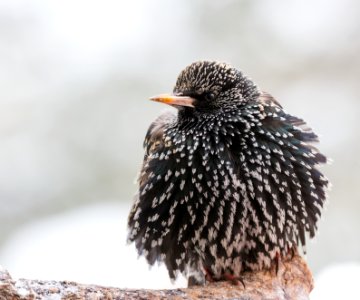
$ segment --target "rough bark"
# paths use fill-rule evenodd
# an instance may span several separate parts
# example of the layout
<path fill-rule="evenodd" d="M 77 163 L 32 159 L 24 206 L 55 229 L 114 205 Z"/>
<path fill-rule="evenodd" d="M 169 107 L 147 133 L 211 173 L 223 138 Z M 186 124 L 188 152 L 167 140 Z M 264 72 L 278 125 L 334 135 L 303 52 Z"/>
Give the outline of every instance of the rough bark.
<path fill-rule="evenodd" d="M 183 299 L 222 299 L 257 300 L 262 299 L 271 300 L 294 299 L 301 300 L 309 299 L 309 294 L 313 287 L 313 279 L 310 271 L 305 262 L 300 256 L 296 255 L 292 259 L 280 263 L 277 274 L 274 269 L 265 271 L 251 272 L 244 273 L 242 279 L 245 285 L 245 288 L 242 284 L 234 285 L 228 282 L 223 282 L 211 283 L 203 287 L 195 287 L 184 289 L 163 290 L 123 289 L 93 285 L 87 285 L 74 282 L 64 281 L 48 281 L 21 279 L 17 280 L 13 280 L 8 272 L 0 266 L 0 300 L 7 299 L 15 300 L 19 299 L 23 300 L 34 299 L 50 299 L 54 300 L 63 299 L 147 299 L 174 299 L 178 300 Z"/>

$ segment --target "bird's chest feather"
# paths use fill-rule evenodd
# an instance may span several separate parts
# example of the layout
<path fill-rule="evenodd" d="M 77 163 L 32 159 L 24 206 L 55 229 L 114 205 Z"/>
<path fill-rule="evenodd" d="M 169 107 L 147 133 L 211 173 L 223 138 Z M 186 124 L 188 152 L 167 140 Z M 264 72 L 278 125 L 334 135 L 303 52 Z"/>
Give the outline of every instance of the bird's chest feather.
<path fill-rule="evenodd" d="M 225 245 L 231 240 L 240 240 L 234 236 L 240 234 L 239 230 L 232 230 L 234 226 L 243 227 L 238 220 L 246 220 L 247 211 L 246 204 L 248 200 L 246 186 L 237 173 L 241 167 L 241 150 L 246 148 L 246 138 L 249 134 L 252 122 L 246 120 L 232 113 L 226 120 L 214 118 L 203 122 L 181 126 L 170 126 L 164 130 L 162 142 L 150 153 L 144 166 L 141 177 L 146 178 L 140 185 L 139 198 L 139 208 L 143 217 L 141 221 L 146 223 L 150 236 L 156 239 L 169 238 L 175 243 L 184 245 L 188 243 L 197 244 L 204 251 L 205 245 L 220 239 Z"/>
<path fill-rule="evenodd" d="M 217 199 L 226 199 L 232 191 L 234 176 L 235 161 L 230 149 L 231 144 L 234 137 L 225 135 L 219 131 L 219 127 L 210 121 L 205 131 L 202 127 L 186 131 L 177 127 L 165 130 L 162 145 L 157 150 L 150 154 L 148 162 L 143 171 L 148 173 L 148 183 L 156 185 L 156 189 L 159 194 L 156 198 L 155 203 L 161 203 L 165 200 L 180 204 L 191 202 L 196 210 L 204 202 L 208 203 Z M 190 221 L 194 220 L 197 217 L 189 211 L 191 216 Z M 147 193 L 145 184 L 143 187 L 143 193 Z"/>
<path fill-rule="evenodd" d="M 258 145 L 258 138 L 252 128 L 256 127 L 261 128 L 261 118 L 252 116 L 259 115 L 259 110 L 253 109 L 253 114 L 246 112 L 247 119 L 237 111 L 230 111 L 220 117 L 215 116 L 202 120 L 190 120 L 182 124 L 177 124 L 166 128 L 163 133 L 162 140 L 150 154 L 143 169 L 143 176 L 147 178 L 146 184 L 140 185 L 141 196 L 149 193 L 150 188 L 158 192 L 158 196 L 150 195 L 155 198 L 155 205 L 167 200 L 177 203 L 193 202 L 196 209 L 205 201 L 211 204 L 218 199 L 221 201 L 238 196 L 239 178 L 239 172 L 247 171 L 244 167 L 245 156 L 253 156 L 255 160 L 259 160 L 260 155 L 256 155 L 257 151 L 254 147 Z"/>

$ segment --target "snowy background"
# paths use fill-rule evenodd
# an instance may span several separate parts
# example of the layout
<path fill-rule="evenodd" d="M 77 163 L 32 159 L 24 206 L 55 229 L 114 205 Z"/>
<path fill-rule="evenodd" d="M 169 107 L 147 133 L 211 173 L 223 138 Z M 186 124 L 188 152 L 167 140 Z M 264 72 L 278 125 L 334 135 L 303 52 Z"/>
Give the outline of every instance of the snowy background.
<path fill-rule="evenodd" d="M 164 107 L 146 100 L 152 95 L 171 91 L 180 70 L 195 60 L 209 59 L 226 61 L 241 69 L 263 89 L 274 95 L 288 111 L 304 118 L 321 135 L 321 150 L 333 159 L 333 164 L 324 168 L 333 185 L 329 204 L 316 239 L 309 243 L 307 258 L 317 280 L 312 299 L 359 299 L 349 290 L 348 297 L 339 297 L 336 290 L 343 290 L 345 284 L 356 286 L 351 279 L 360 277 L 360 174 L 359 84 L 360 70 L 360 5 L 356 0 L 226 1 L 167 1 L 163 0 L 105 1 L 91 1 L 1 0 L 0 5 L 0 263 L 16 277 L 52 279 L 65 279 L 123 287 L 172 287 L 164 268 L 154 267 L 151 272 L 143 259 L 137 259 L 133 246 L 126 246 L 126 218 L 136 187 L 133 183 L 142 159 L 142 143 L 147 127 Z M 184 280 L 179 280 L 175 286 L 184 286 Z"/>

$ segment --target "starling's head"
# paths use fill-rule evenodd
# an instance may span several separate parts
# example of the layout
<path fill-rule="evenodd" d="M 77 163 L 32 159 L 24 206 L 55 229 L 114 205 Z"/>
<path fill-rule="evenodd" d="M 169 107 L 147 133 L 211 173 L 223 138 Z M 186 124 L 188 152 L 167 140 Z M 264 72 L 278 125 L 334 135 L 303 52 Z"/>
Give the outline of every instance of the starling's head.
<path fill-rule="evenodd" d="M 169 104 L 178 108 L 189 107 L 197 111 L 211 111 L 234 103 L 247 102 L 253 100 L 259 95 L 259 91 L 253 82 L 247 78 L 238 70 L 225 63 L 206 61 L 199 61 L 187 66 L 179 75 L 173 91 L 173 95 L 166 94 L 152 97 L 151 100 L 157 101 Z"/>

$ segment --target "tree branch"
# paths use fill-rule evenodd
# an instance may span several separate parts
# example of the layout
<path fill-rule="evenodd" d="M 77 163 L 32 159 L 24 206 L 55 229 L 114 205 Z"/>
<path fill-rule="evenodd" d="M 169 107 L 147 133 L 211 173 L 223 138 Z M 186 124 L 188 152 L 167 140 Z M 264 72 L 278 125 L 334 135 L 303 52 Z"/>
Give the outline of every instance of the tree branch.
<path fill-rule="evenodd" d="M 185 299 L 219 299 L 258 300 L 262 299 L 273 300 L 302 300 L 309 299 L 309 294 L 313 287 L 313 281 L 311 273 L 305 261 L 300 256 L 296 255 L 291 259 L 280 263 L 277 275 L 274 269 L 255 272 L 248 272 L 244 273 L 242 279 L 245 285 L 245 289 L 242 284 L 236 285 L 226 282 L 211 283 L 203 287 L 195 287 L 184 289 L 163 290 L 123 289 L 93 285 L 87 285 L 74 282 L 64 281 L 48 281 L 21 279 L 17 280 L 13 280 L 8 272 L 0 266 L 0 300 L 7 299 L 17 300 L 50 299 L 127 299 L 172 299 L 176 300 Z"/>

